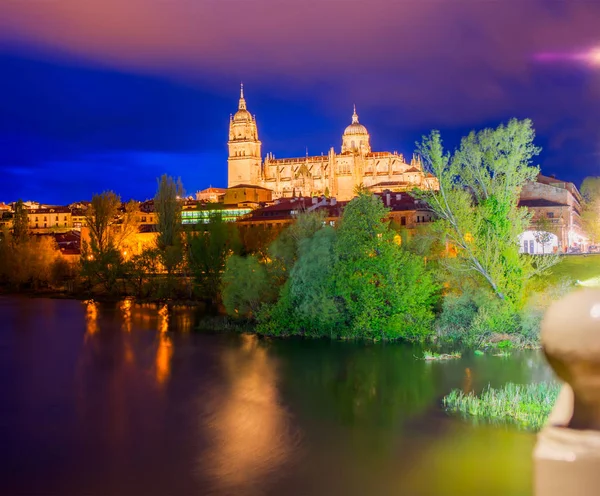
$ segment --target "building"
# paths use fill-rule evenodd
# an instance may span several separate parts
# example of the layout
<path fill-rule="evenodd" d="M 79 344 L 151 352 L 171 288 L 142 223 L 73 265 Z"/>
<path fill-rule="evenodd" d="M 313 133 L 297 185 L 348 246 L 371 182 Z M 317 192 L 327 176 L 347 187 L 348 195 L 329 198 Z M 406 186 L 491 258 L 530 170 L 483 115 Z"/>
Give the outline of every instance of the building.
<path fill-rule="evenodd" d="M 260 226 L 272 229 L 280 230 L 293 222 L 297 215 L 304 212 L 319 211 L 325 212 L 325 222 L 333 226 L 337 224 L 342 216 L 343 210 L 349 201 L 338 202 L 335 198 L 322 197 L 304 197 L 282 198 L 277 200 L 271 205 L 254 210 L 238 220 L 238 225 L 243 228 Z M 410 194 L 387 191 L 378 195 L 389 210 L 388 219 L 394 223 L 394 227 L 401 229 L 415 229 L 433 220 L 433 214 L 424 201 L 413 198 Z"/>
<path fill-rule="evenodd" d="M 240 184 L 226 189 L 226 192 L 223 198 L 223 203 L 229 205 L 254 205 L 258 206 L 258 204 L 271 202 L 273 198 L 273 191 L 260 186 L 245 184 Z"/>
<path fill-rule="evenodd" d="M 582 227 L 581 216 L 581 206 L 582 198 L 576 186 L 572 183 L 539 174 L 536 180 L 525 185 L 522 190 L 519 206 L 528 208 L 532 213 L 531 227 L 520 236 L 521 253 L 539 254 L 550 253 L 565 253 L 571 251 L 586 251 L 588 242 Z M 549 232 L 544 236 L 540 236 L 540 232 Z"/>
<path fill-rule="evenodd" d="M 201 201 L 213 203 L 222 202 L 225 195 L 228 189 L 222 188 L 216 188 L 211 186 L 211 187 L 205 189 L 196 193 L 196 200 Z"/>
<path fill-rule="evenodd" d="M 340 154 L 331 149 L 325 155 L 278 159 L 270 152 L 263 161 L 256 119 L 247 109 L 242 86 L 237 113 L 230 117 L 228 148 L 228 188 L 238 185 L 255 185 L 272 190 L 275 198 L 300 196 L 309 197 L 322 195 L 335 197 L 342 202 L 353 197 L 357 186 L 362 185 L 376 192 L 385 190 L 406 191 L 415 187 L 423 189 L 438 188 L 437 178 L 424 172 L 421 161 L 414 156 L 408 164 L 403 155 L 396 152 L 372 152 L 370 142 L 370 136 L 365 126 L 360 123 L 355 108 L 350 125 L 343 132 Z"/>
<path fill-rule="evenodd" d="M 30 230 L 35 231 L 42 229 L 44 230 L 67 231 L 72 228 L 72 217 L 70 207 L 56 206 L 54 207 L 41 207 L 27 210 L 29 225 Z"/>
<path fill-rule="evenodd" d="M 248 214 L 253 210 L 249 207 L 235 204 L 231 205 L 197 202 L 186 202 L 181 213 L 181 221 L 183 225 L 206 224 L 214 217 L 218 215 L 224 222 L 233 222 L 242 217 Z"/>

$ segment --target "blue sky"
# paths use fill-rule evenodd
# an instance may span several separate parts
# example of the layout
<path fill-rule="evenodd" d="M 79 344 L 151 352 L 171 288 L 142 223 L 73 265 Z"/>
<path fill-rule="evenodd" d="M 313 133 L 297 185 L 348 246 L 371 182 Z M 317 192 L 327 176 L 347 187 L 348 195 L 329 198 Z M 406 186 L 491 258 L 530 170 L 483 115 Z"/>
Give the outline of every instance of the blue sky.
<path fill-rule="evenodd" d="M 33 199 L 54 204 L 90 198 L 92 194 L 111 188 L 125 199 L 153 197 L 157 177 L 165 173 L 181 178 L 187 192 L 226 184 L 226 143 L 229 114 L 236 111 L 240 80 L 244 82 L 249 110 L 256 115 L 264 151 L 283 157 L 325 153 L 333 145 L 337 150 L 356 103 L 361 122 L 370 130 L 374 150 L 398 150 L 410 158 L 421 135 L 436 127 L 451 148 L 471 129 L 493 126 L 513 116 L 532 118 L 543 152 L 538 161 L 544 171 L 578 183 L 587 175 L 600 175 L 600 64 L 587 55 L 600 45 L 600 2 L 535 0 L 524 2 L 488 2 L 439 0 L 435 2 L 364 2 L 325 0 L 298 7 L 296 2 L 275 0 L 178 2 L 112 2 L 63 0 L 59 2 L 8 2 L 0 5 L 0 200 Z"/>

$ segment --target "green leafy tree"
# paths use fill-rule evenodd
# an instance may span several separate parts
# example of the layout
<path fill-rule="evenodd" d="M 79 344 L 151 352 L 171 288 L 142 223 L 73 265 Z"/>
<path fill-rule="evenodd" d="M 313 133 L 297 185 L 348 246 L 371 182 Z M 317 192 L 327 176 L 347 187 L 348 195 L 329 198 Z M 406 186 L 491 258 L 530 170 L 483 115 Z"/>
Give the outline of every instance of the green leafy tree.
<path fill-rule="evenodd" d="M 193 275 L 199 294 L 204 298 L 208 299 L 217 304 L 220 296 L 219 287 L 222 274 L 228 257 L 239 252 L 240 245 L 238 232 L 235 224 L 225 222 L 218 212 L 211 215 L 207 224 L 200 225 L 197 230 L 187 233 L 188 258 L 192 275 Z"/>
<path fill-rule="evenodd" d="M 163 289 L 164 296 L 172 296 L 175 289 L 175 272 L 180 268 L 183 261 L 183 256 L 181 216 L 182 205 L 180 199 L 184 196 L 183 187 L 180 180 L 176 181 L 168 175 L 163 175 L 159 181 L 158 188 L 154 201 L 154 205 L 157 218 L 157 247 L 159 251 L 161 262 L 167 273 L 166 285 Z"/>
<path fill-rule="evenodd" d="M 254 317 L 258 312 L 263 304 L 273 301 L 275 294 L 265 266 L 254 256 L 243 257 L 234 255 L 227 259 L 225 271 L 222 278 L 222 293 L 223 303 L 229 315 L 244 317 Z"/>
<path fill-rule="evenodd" d="M 298 259 L 291 271 L 289 278 L 282 288 L 277 303 L 271 307 L 267 307 L 259 316 L 258 331 L 267 335 L 298 334 L 317 336 L 335 336 L 342 317 L 333 296 L 332 271 L 335 261 L 334 251 L 336 231 L 328 226 L 318 230 L 310 237 L 300 240 L 298 248 Z"/>
<path fill-rule="evenodd" d="M 280 235 L 270 246 L 268 251 L 271 262 L 269 269 L 274 278 L 274 284 L 279 286 L 284 284 L 298 258 L 299 251 L 299 247 L 302 241 L 311 237 L 324 226 L 325 212 L 317 210 L 299 213 L 293 223 L 283 231 Z"/>
<path fill-rule="evenodd" d="M 374 339 L 418 339 L 430 333 L 433 316 L 432 309 L 437 297 L 437 287 L 421 258 L 402 249 L 394 240 L 395 233 L 390 228 L 386 220 L 388 212 L 379 198 L 363 191 L 344 208 L 335 246 L 336 263 L 333 269 L 334 295 L 344 315 L 343 334 L 348 337 L 366 337 Z"/>
<path fill-rule="evenodd" d="M 418 150 L 426 166 L 439 180 L 439 190 L 431 190 L 418 195 L 426 200 L 439 220 L 436 224 L 440 234 L 458 251 L 456 269 L 467 274 L 477 274 L 498 298 L 517 305 L 522 305 L 527 281 L 535 274 L 543 272 L 557 261 L 550 257 L 535 261 L 528 257 L 519 254 L 518 238 L 527 228 L 531 217 L 526 209 L 518 207 L 519 195 L 524 184 L 535 179 L 540 169 L 531 165 L 532 158 L 539 153 L 539 149 L 533 144 L 534 134 L 531 121 L 513 119 L 506 125 L 471 133 L 461 141 L 461 147 L 452 155 L 444 152 L 439 132 L 434 131 L 418 145 Z"/>

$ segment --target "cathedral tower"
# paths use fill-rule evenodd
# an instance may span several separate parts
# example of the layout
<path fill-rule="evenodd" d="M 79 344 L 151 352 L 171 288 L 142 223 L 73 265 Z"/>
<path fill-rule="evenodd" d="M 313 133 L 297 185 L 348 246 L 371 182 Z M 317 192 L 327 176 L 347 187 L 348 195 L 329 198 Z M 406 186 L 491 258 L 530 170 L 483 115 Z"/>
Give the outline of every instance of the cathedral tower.
<path fill-rule="evenodd" d="M 261 159 L 261 143 L 258 139 L 257 127 L 255 118 L 248 112 L 243 92 L 243 85 L 241 85 L 240 97 L 239 101 L 238 110 L 230 119 L 228 149 L 228 188 L 240 184 L 248 184 L 257 185 L 260 179 Z"/>

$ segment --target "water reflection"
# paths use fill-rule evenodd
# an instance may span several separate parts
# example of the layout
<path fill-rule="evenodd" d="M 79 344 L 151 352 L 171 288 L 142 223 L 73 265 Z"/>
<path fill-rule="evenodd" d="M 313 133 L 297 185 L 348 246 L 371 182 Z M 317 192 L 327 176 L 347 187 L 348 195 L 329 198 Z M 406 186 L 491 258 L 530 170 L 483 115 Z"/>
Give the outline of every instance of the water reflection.
<path fill-rule="evenodd" d="M 234 494 L 243 489 L 243 494 L 251 494 L 253 485 L 257 487 L 267 474 L 275 474 L 289 458 L 293 445 L 288 416 L 280 401 L 277 385 L 278 370 L 275 360 L 269 356 L 267 349 L 260 344 L 256 336 L 244 335 L 239 348 L 223 350 L 222 364 L 226 385 L 210 408 L 217 413 L 201 428 L 209 431 L 212 441 L 208 459 L 203 456 L 198 460 L 201 470 L 210 476 L 217 489 L 216 494 Z"/>
<path fill-rule="evenodd" d="M 86 337 L 94 335 L 98 330 L 98 303 L 93 300 L 87 300 L 83 302 L 86 306 Z"/>
<path fill-rule="evenodd" d="M 286 496 L 333 494 L 398 494 L 436 496 L 483 494 L 490 496 L 531 494 L 531 452 L 535 436 L 502 426 L 472 425 L 441 411 L 441 398 L 455 387 L 478 392 L 488 386 L 546 380 L 551 376 L 540 352 L 514 352 L 509 359 L 465 353 L 461 359 L 429 364 L 414 358 L 422 353 L 413 347 L 391 344 L 337 343 L 307 340 L 265 340 L 250 336 L 193 333 L 194 313 L 188 309 L 151 305 L 11 299 L 4 303 L 0 297 L 1 316 L 8 325 L 0 334 L 0 387 L 4 408 L 0 414 L 1 434 L 7 434 L 0 451 L 0 492 L 8 494 L 204 494 L 225 495 L 281 494 Z"/>
<path fill-rule="evenodd" d="M 167 332 L 169 328 L 169 310 L 167 304 L 161 306 L 158 312 L 159 321 L 159 325 L 158 330 L 161 334 Z"/>
<path fill-rule="evenodd" d="M 132 299 L 124 299 L 120 304 L 120 309 L 122 313 L 122 317 L 123 321 L 122 328 L 125 332 L 131 332 L 131 328 L 132 322 L 131 323 L 132 315 Z"/>
<path fill-rule="evenodd" d="M 165 332 L 161 332 L 158 338 L 158 344 L 155 362 L 155 373 L 156 381 L 159 386 L 164 384 L 167 380 L 170 374 L 171 359 L 173 354 L 173 350 L 171 340 L 169 336 Z"/>

